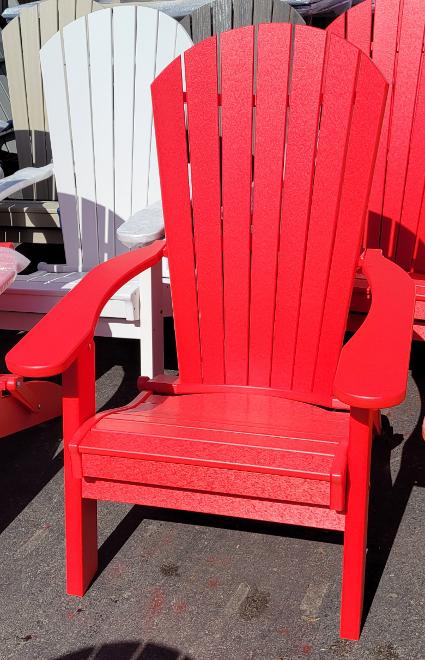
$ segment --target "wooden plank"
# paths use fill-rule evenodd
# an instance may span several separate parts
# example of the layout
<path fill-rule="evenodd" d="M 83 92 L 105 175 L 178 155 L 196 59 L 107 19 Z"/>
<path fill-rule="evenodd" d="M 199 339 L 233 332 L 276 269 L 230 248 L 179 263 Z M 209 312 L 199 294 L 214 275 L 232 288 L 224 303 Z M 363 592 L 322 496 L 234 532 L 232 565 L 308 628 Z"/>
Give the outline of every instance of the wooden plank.
<path fill-rule="evenodd" d="M 151 53 L 155 60 L 155 76 L 159 75 L 162 70 L 174 59 L 175 53 L 176 35 L 178 23 L 162 12 L 159 12 L 158 19 L 158 30 L 156 52 Z M 156 202 L 161 196 L 156 144 L 155 133 L 153 130 L 150 145 L 151 147 L 149 165 L 148 203 Z M 151 113 L 151 103 L 147 108 Z"/>
<path fill-rule="evenodd" d="M 43 166 L 47 164 L 46 155 L 46 137 L 44 115 L 44 105 L 43 90 L 39 57 L 37 55 L 40 49 L 40 34 L 38 14 L 38 6 L 28 8 L 21 12 L 19 19 L 21 29 L 23 56 L 25 75 L 28 115 L 32 149 L 32 161 L 35 166 Z M 35 199 L 46 199 L 48 194 L 47 182 L 43 181 L 34 185 L 34 193 Z"/>
<path fill-rule="evenodd" d="M 75 20 L 76 14 L 76 0 L 58 0 L 59 26 L 60 30 L 71 22 Z"/>
<path fill-rule="evenodd" d="M 350 134 L 352 108 L 356 89 L 356 76 L 359 56 L 357 48 L 347 47 L 347 43 L 335 36 L 330 38 L 322 96 L 320 125 L 315 160 L 314 177 L 305 260 L 293 377 L 293 388 L 300 392 L 312 390 L 318 350 L 321 342 L 321 327 L 327 298 L 329 277 L 334 251 L 340 247 L 335 242 L 340 201 L 348 141 Z M 364 217 L 351 216 L 351 234 L 346 237 L 348 254 L 356 254 Z M 330 312 L 329 324 L 338 324 L 338 314 L 342 315 L 345 323 L 346 310 L 351 294 L 349 281 L 340 291 L 340 304 Z M 331 394 L 331 381 L 323 391 L 324 396 Z M 335 353 L 339 354 L 340 346 L 334 346 Z M 354 270 L 349 276 L 354 277 Z M 300 74 L 294 70 L 294 75 Z"/>
<path fill-rule="evenodd" d="M 347 40 L 354 44 L 369 56 L 372 56 L 372 0 L 364 0 L 364 2 L 359 6 L 353 8 L 346 15 L 346 36 Z"/>
<path fill-rule="evenodd" d="M 191 169 L 194 236 L 197 270 L 196 270 L 202 364 L 202 381 L 209 383 L 225 383 L 224 349 L 223 283 L 221 211 L 220 160 L 220 145 L 217 94 L 218 85 L 217 74 L 217 49 L 215 40 L 208 40 L 204 45 L 202 50 L 186 69 L 188 123 Z"/>
<path fill-rule="evenodd" d="M 132 209 L 133 213 L 143 208 L 150 202 L 158 201 L 153 196 L 149 183 L 151 166 L 150 164 L 151 148 L 153 136 L 153 122 L 150 86 L 155 77 L 157 52 L 158 48 L 158 31 L 159 15 L 157 11 L 138 8 L 137 13 L 136 71 L 135 90 L 134 121 L 133 175 L 132 187 Z"/>
<path fill-rule="evenodd" d="M 425 184 L 425 64 L 424 53 L 422 53 L 420 70 L 417 88 L 409 151 L 409 158 L 403 198 L 403 203 L 398 233 L 395 260 L 403 268 L 408 271 L 412 269 L 418 273 L 425 272 L 424 248 L 419 247 L 425 243 L 425 234 L 423 222 L 421 222 L 421 211 L 423 203 Z"/>
<path fill-rule="evenodd" d="M 284 27 L 279 25 L 273 30 L 260 27 L 258 32 L 256 110 L 254 165 L 254 199 L 252 225 L 250 321 L 249 368 L 249 385 L 269 386 L 271 373 L 276 295 L 277 263 L 279 242 L 281 201 L 289 71 L 289 61 L 291 38 L 291 28 L 289 24 Z"/>
<path fill-rule="evenodd" d="M 254 30 L 252 26 L 242 30 L 225 32 L 221 36 L 220 48 L 221 54 L 222 135 L 222 195 L 223 217 L 223 257 L 226 383 L 247 384 L 248 378 L 250 268 L 251 216 L 252 145 L 252 135 L 253 117 L 252 107 L 253 85 L 253 66 Z M 242 60 L 239 52 L 247 53 Z"/>
<path fill-rule="evenodd" d="M 73 164 L 73 153 L 69 121 L 68 104 L 61 36 L 58 32 L 42 49 L 40 54 L 43 76 L 46 105 L 49 114 L 50 122 L 52 151 L 55 164 L 55 173 L 59 194 L 59 201 L 61 213 L 66 220 L 62 225 L 66 259 L 66 263 L 77 270 L 82 270 L 82 260 L 81 245 L 79 235 L 79 224 L 77 212 L 75 180 Z"/>
<path fill-rule="evenodd" d="M 83 16 L 86 16 L 92 12 L 92 7 L 93 3 L 92 0 L 76 0 L 76 18 L 79 18 Z"/>
<path fill-rule="evenodd" d="M 356 245 L 360 246 L 363 230 L 362 221 L 365 217 L 368 201 L 368 196 L 379 139 L 379 130 L 385 107 L 385 97 L 386 83 L 379 71 L 370 66 L 370 60 L 362 53 L 360 60 L 354 107 L 351 120 L 351 128 L 342 187 L 336 236 L 322 325 L 321 339 L 317 357 L 314 387 L 316 391 L 332 389 L 336 370 L 344 335 L 350 302 L 350 291 L 358 263 L 357 258 L 358 251 L 353 249 Z"/>
<path fill-rule="evenodd" d="M 192 28 L 191 35 L 194 43 L 197 43 L 207 38 L 213 34 L 211 5 L 208 3 L 193 11 L 191 15 L 191 20 Z"/>
<path fill-rule="evenodd" d="M 169 252 L 169 266 L 172 285 L 172 297 L 175 310 L 174 319 L 180 377 L 183 382 L 201 382 L 201 357 L 199 337 L 199 325 L 193 249 L 192 220 L 189 186 L 185 119 L 183 103 L 182 72 L 181 61 L 177 58 L 152 84 L 152 95 L 159 166 L 162 181 L 167 181 L 167 185 L 162 188 L 162 199 Z M 188 51 L 185 56 L 185 64 L 186 70 L 190 65 L 190 60 L 193 51 Z M 191 337 L 191 341 L 187 343 L 187 337 Z"/>
<path fill-rule="evenodd" d="M 253 0 L 254 4 L 253 9 L 253 23 L 254 25 L 262 23 L 270 23 L 272 19 L 272 14 L 273 0 Z"/>
<path fill-rule="evenodd" d="M 395 254 L 397 233 L 400 220 L 409 155 L 410 141 L 416 98 L 417 83 L 422 53 L 424 34 L 424 22 L 423 5 L 415 0 L 405 0 L 404 4 L 399 36 L 399 50 L 396 57 L 395 80 L 394 84 L 391 117 L 391 129 L 388 149 L 383 210 L 383 225 L 381 229 L 381 239 L 380 244 L 385 254 L 393 258 Z"/>
<path fill-rule="evenodd" d="M 370 195 L 368 221 L 366 233 L 366 242 L 369 247 L 379 247 L 380 242 L 384 195 L 388 145 L 390 126 L 393 90 L 394 70 L 396 52 L 398 17 L 400 6 L 400 0 L 386 0 L 385 4 L 381 2 L 376 3 L 375 16 L 373 28 L 373 61 L 390 84 L 390 88 L 383 123 L 379 148 L 374 173 L 374 177 Z"/>
<path fill-rule="evenodd" d="M 213 30 L 212 34 L 219 34 L 224 31 L 232 29 L 232 5 L 231 1 L 227 0 L 216 0 L 211 4 L 212 14 L 212 26 Z"/>
<path fill-rule="evenodd" d="M 244 26 L 251 25 L 253 18 L 253 0 L 233 0 L 233 27 L 236 28 Z"/>
<path fill-rule="evenodd" d="M 89 74 L 89 63 L 86 19 L 82 18 L 63 28 L 63 43 L 67 82 L 68 102 L 70 123 L 72 135 L 72 144 L 76 191 L 79 220 L 79 231 L 82 247 L 82 270 L 88 270 L 99 262 L 98 250 L 96 202 L 96 188 L 94 164 L 91 97 Z"/>
<path fill-rule="evenodd" d="M 115 178 L 115 227 L 114 234 L 123 221 L 127 220 L 131 214 L 132 167 L 134 127 L 133 121 L 136 38 L 136 8 L 132 6 L 125 6 L 112 14 L 112 26 L 114 61 L 114 156 Z M 119 241 L 115 241 L 115 252 L 120 253 L 126 249 Z"/>
<path fill-rule="evenodd" d="M 273 0 L 272 7 L 272 22 L 278 22 L 291 23 L 291 6 L 287 3 L 280 0 Z M 298 16 L 298 12 L 292 12 L 294 16 Z"/>
<path fill-rule="evenodd" d="M 316 139 L 320 110 L 321 79 L 323 66 L 326 34 L 312 30 L 297 30 L 295 36 L 291 88 L 289 100 L 290 112 L 287 130 L 285 178 L 283 187 L 280 255 L 285 254 L 285 259 L 279 259 L 276 301 L 275 334 L 271 383 L 273 387 L 292 388 L 294 363 L 308 229 L 313 188 L 314 167 L 316 152 Z"/>
<path fill-rule="evenodd" d="M 9 83 L 9 90 L 15 130 L 15 135 L 18 158 L 20 168 L 32 166 L 31 142 L 30 138 L 28 113 L 26 95 L 24 65 L 21 41 L 20 24 L 18 20 L 12 22 L 2 31 L 3 45 L 10 78 Z M 22 197 L 29 199 L 33 198 L 33 192 L 32 187 L 26 189 L 21 193 Z"/>
<path fill-rule="evenodd" d="M 96 211 L 98 251 L 98 261 L 102 262 L 115 255 L 115 217 L 114 213 L 115 201 L 114 141 L 113 94 L 113 59 L 112 36 L 112 11 L 105 8 L 100 15 L 94 13 L 88 17 L 87 21 L 89 40 L 91 102 L 93 118 L 93 137 L 94 167 L 96 187 Z"/>
<path fill-rule="evenodd" d="M 39 8 L 40 32 L 40 46 L 42 46 L 56 33 L 59 28 L 58 11 L 58 5 L 57 0 L 48 0 L 48 1 L 40 3 Z M 44 92 L 43 94 L 44 116 L 44 129 L 46 137 L 46 162 L 51 162 L 52 156 L 47 111 L 45 105 Z M 53 178 L 47 182 L 47 189 L 46 193 L 47 199 L 54 199 L 56 196 L 55 184 Z"/>

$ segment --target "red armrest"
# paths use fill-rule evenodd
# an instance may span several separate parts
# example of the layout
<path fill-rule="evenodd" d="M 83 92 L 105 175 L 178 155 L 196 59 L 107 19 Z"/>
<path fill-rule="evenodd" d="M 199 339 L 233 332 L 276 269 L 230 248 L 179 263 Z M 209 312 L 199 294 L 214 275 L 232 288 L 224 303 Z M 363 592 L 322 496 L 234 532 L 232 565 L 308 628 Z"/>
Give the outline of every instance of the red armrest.
<path fill-rule="evenodd" d="M 405 398 L 412 336 L 415 300 L 415 288 L 414 283 L 408 274 L 395 264 L 383 256 L 380 250 L 367 249 L 362 261 L 362 270 L 369 282 L 372 293 L 372 301 L 370 310 L 363 324 L 346 345 L 342 349 L 334 383 L 334 394 L 342 401 L 354 407 L 374 409 L 393 406 L 402 402 Z"/>
<path fill-rule="evenodd" d="M 70 291 L 6 356 L 6 363 L 10 371 L 29 377 L 46 377 L 62 373 L 68 368 L 77 357 L 82 345 L 90 341 L 93 336 L 96 324 L 103 307 L 115 292 L 128 281 L 143 271 L 151 267 L 163 257 L 165 241 L 157 241 L 149 246 L 116 257 L 92 269 L 75 288 Z"/>

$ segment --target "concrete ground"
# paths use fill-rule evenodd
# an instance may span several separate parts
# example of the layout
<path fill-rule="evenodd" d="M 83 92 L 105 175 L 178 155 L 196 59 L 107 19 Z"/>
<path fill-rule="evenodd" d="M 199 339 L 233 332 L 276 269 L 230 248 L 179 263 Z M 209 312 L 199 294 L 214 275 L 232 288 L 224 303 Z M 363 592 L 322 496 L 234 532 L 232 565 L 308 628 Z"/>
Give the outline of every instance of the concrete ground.
<path fill-rule="evenodd" d="M 423 411 L 421 392 L 425 394 L 424 346 L 414 347 L 408 397 L 403 405 L 387 414 L 393 430 L 374 445 L 366 603 L 367 614 L 360 643 L 339 640 L 338 633 L 342 537 L 336 533 L 112 504 L 100 504 L 100 573 L 83 600 L 64 595 L 61 426 L 59 420 L 0 441 L 0 659 L 109 660 L 184 660 L 312 659 L 425 660 L 425 538 L 425 445 L 419 432 Z M 99 407 L 121 404 L 133 397 L 139 352 L 135 341 L 97 340 Z M 13 333 L 0 333 L 3 351 L 17 339 Z"/>

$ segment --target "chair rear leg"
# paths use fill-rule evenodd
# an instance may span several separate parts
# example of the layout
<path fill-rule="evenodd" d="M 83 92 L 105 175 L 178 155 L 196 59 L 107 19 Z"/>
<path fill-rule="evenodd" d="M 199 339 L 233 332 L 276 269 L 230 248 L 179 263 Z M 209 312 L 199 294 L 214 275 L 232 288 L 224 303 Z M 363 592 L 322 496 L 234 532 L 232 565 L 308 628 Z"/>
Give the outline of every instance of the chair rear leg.
<path fill-rule="evenodd" d="M 97 532 L 97 501 L 82 498 L 82 476 L 74 474 L 69 446 L 74 434 L 82 424 L 95 413 L 95 374 L 94 343 L 89 343 L 81 352 L 78 358 L 63 376 L 64 473 L 65 479 L 65 523 L 66 545 L 66 571 L 67 593 L 82 597 L 97 571 L 98 559 Z"/>
<path fill-rule="evenodd" d="M 350 419 L 350 433 L 348 455 L 348 475 L 346 521 L 345 526 L 340 629 L 341 638 L 354 640 L 359 639 L 362 619 L 367 536 L 371 444 L 373 416 L 368 410 L 358 409 L 352 409 Z"/>

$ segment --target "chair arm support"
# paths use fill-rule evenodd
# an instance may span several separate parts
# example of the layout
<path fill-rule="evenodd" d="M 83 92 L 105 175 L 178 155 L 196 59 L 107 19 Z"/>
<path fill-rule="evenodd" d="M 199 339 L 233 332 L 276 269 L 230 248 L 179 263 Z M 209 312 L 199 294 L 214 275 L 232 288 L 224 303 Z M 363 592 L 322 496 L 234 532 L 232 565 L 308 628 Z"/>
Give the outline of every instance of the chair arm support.
<path fill-rule="evenodd" d="M 368 315 L 360 328 L 342 349 L 334 383 L 334 394 L 342 401 L 352 406 L 361 408 L 376 409 L 398 405 L 405 399 L 412 336 L 415 300 L 415 287 L 413 281 L 405 271 L 382 255 L 381 250 L 368 249 L 361 260 L 361 267 L 371 287 L 372 301 Z"/>
<path fill-rule="evenodd" d="M 31 185 L 49 178 L 54 174 L 53 164 L 49 164 L 40 168 L 33 167 L 29 167 L 18 171 L 12 175 L 1 179 L 0 184 L 0 202 L 13 194 Z"/>
<path fill-rule="evenodd" d="M 156 240 L 164 237 L 164 222 L 162 204 L 160 200 L 135 213 L 117 229 L 117 237 L 123 245 L 129 248 L 141 247 L 151 243 Z"/>
<path fill-rule="evenodd" d="M 84 276 L 80 283 L 65 296 L 6 356 L 7 365 L 12 372 L 28 377 L 47 377 L 63 373 L 75 360 L 81 351 L 92 339 L 99 316 L 106 303 L 116 291 L 128 281 L 161 260 L 165 245 L 165 241 L 157 241 L 148 247 L 123 254 L 97 266 Z"/>

